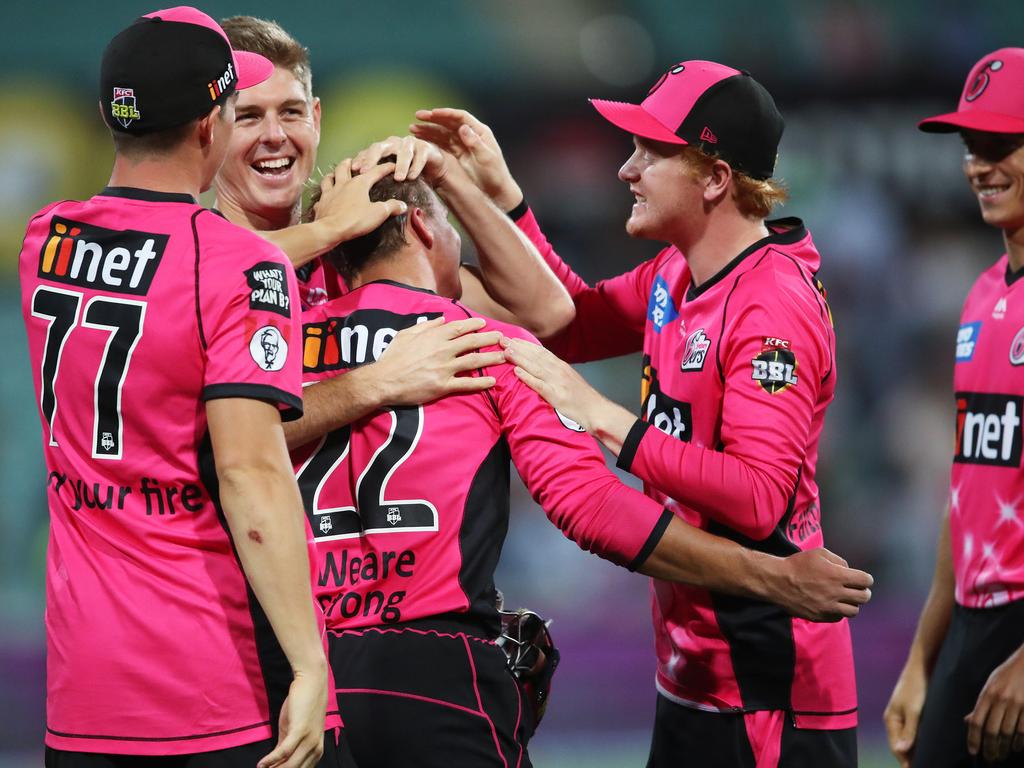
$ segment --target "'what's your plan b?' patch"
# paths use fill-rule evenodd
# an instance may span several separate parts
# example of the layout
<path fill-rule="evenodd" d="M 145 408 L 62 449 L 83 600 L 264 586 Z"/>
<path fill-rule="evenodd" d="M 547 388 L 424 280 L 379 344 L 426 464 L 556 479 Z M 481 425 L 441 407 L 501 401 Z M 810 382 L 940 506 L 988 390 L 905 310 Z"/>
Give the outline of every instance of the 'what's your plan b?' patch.
<path fill-rule="evenodd" d="M 250 291 L 250 308 L 274 312 L 290 319 L 290 300 L 285 272 L 285 268 L 280 264 L 274 262 L 267 261 L 258 263 L 244 272 Z"/>

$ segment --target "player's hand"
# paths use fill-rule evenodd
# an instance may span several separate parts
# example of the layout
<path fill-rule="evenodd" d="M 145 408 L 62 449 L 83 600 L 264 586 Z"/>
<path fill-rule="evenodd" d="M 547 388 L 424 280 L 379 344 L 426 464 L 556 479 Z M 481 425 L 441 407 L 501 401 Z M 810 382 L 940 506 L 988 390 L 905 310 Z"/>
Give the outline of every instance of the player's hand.
<path fill-rule="evenodd" d="M 784 608 L 794 616 L 820 622 L 829 622 L 857 616 L 861 606 L 870 600 L 873 577 L 866 572 L 850 568 L 844 559 L 823 547 L 797 553 L 781 559 L 778 565 L 780 578 L 773 580 L 770 589 L 770 600 Z"/>
<path fill-rule="evenodd" d="M 282 707 L 280 716 L 278 742 L 274 750 L 259 761 L 256 768 L 312 768 L 319 760 L 323 753 L 324 726 L 328 689 L 327 665 L 325 659 L 322 665 L 314 672 L 296 673 Z"/>
<path fill-rule="evenodd" d="M 543 347 L 525 340 L 506 338 L 502 343 L 507 361 L 515 365 L 515 374 L 562 415 L 576 422 L 589 432 L 593 430 L 595 415 L 608 405 L 608 401 L 599 393 L 571 366 Z M 630 426 L 635 419 L 631 417 L 629 421 Z"/>
<path fill-rule="evenodd" d="M 460 375 L 482 368 L 504 363 L 504 354 L 499 350 L 484 352 L 476 351 L 484 347 L 496 346 L 503 337 L 499 331 L 480 332 L 487 322 L 482 318 L 471 318 L 444 323 L 442 317 L 399 331 L 380 359 L 375 363 L 376 379 L 389 388 L 384 397 L 385 405 L 416 405 L 426 403 L 450 394 L 482 391 L 493 386 L 496 380 L 491 376 Z"/>
<path fill-rule="evenodd" d="M 1024 749 L 1024 648 L 1023 646 L 992 672 L 981 692 L 973 711 L 965 718 L 968 728 L 968 750 L 972 756 L 981 753 L 987 762 L 1001 761 L 1007 758 L 1011 751 L 1018 752 Z"/>
<path fill-rule="evenodd" d="M 373 231 L 390 217 L 406 213 L 407 205 L 400 200 L 370 201 L 369 192 L 372 185 L 396 170 L 395 164 L 391 163 L 375 166 L 356 176 L 352 175 L 352 160 L 347 159 L 340 162 L 334 171 L 324 176 L 320 186 L 320 197 L 313 209 L 317 226 L 331 231 L 329 239 L 336 243 L 355 238 Z"/>
<path fill-rule="evenodd" d="M 392 136 L 381 141 L 375 142 L 358 153 L 353 159 L 352 169 L 354 173 L 362 173 L 376 166 L 383 157 L 394 155 L 394 177 L 396 181 L 412 180 L 417 178 L 422 174 L 425 181 L 434 187 L 441 185 L 449 173 L 457 164 L 450 154 L 442 151 L 437 145 L 413 136 Z"/>
<path fill-rule="evenodd" d="M 501 150 L 490 128 L 465 110 L 449 108 L 417 110 L 416 118 L 423 122 L 410 125 L 410 132 L 415 136 L 435 144 L 453 156 L 477 186 L 503 211 L 510 211 L 523 201 L 523 193 L 510 172 Z"/>
<path fill-rule="evenodd" d="M 883 715 L 889 746 L 901 768 L 910 768 L 921 714 L 924 704 L 927 688 L 927 678 L 923 665 L 909 659 L 897 682 Z"/>

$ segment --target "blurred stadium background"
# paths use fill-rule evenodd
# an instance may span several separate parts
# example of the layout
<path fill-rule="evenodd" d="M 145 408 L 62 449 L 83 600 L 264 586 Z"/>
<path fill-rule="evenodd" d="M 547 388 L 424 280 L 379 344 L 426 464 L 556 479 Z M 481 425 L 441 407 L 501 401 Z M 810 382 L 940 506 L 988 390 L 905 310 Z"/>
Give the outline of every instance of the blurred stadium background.
<path fill-rule="evenodd" d="M 965 72 L 979 56 L 998 47 L 1024 44 L 1024 4 L 991 0 L 744 0 L 702 5 L 661 0 L 531 0 L 284 4 L 262 0 L 212 0 L 201 7 L 217 18 L 242 13 L 274 18 L 311 49 L 316 91 L 325 103 L 321 167 L 393 132 L 404 132 L 416 107 L 465 106 L 492 126 L 550 238 L 580 273 L 592 280 L 626 270 L 657 251 L 656 244 L 628 241 L 621 228 L 632 199 L 614 173 L 631 149 L 627 138 L 592 114 L 585 97 L 640 98 L 660 72 L 681 59 L 710 58 L 749 70 L 773 92 L 788 122 L 777 172 L 791 187 L 792 200 L 781 213 L 804 217 L 820 248 L 840 342 L 839 392 L 829 415 L 820 466 L 827 545 L 876 576 L 875 600 L 853 624 L 860 687 L 862 766 L 890 766 L 879 717 L 905 655 L 930 578 L 937 524 L 944 502 L 954 414 L 950 393 L 953 341 L 960 304 L 973 277 L 1002 252 L 999 234 L 983 227 L 960 173 L 960 147 L 956 138 L 924 136 L 914 129 L 919 117 L 954 107 Z M 108 37 L 154 3 L 78 1 L 9 4 L 0 64 L 0 348 L 11 352 L 0 371 L 0 767 L 41 766 L 44 705 L 43 573 L 47 526 L 39 427 L 19 310 L 16 259 L 26 217 L 51 199 L 88 196 L 105 185 L 112 153 L 95 107 L 98 58 Z M 654 702 L 653 657 L 646 581 L 581 553 L 550 526 L 522 488 L 516 488 L 513 524 L 499 575 L 508 601 L 551 615 L 563 655 L 549 713 L 531 748 L 537 766 L 634 766 L 643 764 Z M 638 360 L 626 358 L 585 367 L 586 376 L 625 405 L 638 403 Z"/>

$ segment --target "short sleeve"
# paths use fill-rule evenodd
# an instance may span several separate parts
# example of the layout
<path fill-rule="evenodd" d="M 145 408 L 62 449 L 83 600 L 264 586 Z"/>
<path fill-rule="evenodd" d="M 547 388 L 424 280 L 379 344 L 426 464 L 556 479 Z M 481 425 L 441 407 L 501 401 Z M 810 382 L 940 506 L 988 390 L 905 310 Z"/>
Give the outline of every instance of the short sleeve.
<path fill-rule="evenodd" d="M 275 247 L 252 234 L 218 221 L 206 230 L 200 217 L 193 222 L 196 238 L 196 298 L 200 339 L 205 353 L 203 400 L 231 397 L 251 398 L 276 403 L 281 410 L 283 420 L 298 418 L 302 412 L 301 385 L 301 316 L 295 274 L 286 257 Z"/>

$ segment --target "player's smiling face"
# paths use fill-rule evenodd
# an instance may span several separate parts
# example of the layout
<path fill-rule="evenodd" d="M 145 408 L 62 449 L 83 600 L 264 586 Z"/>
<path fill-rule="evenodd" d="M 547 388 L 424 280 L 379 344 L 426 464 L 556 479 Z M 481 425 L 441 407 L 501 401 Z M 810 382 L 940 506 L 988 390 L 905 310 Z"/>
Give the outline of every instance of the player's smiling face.
<path fill-rule="evenodd" d="M 273 75 L 265 82 L 240 92 L 235 107 L 235 127 L 227 158 L 216 180 L 218 207 L 235 223 L 247 221 L 258 228 L 277 228 L 291 224 L 297 212 L 302 191 L 314 166 L 320 133 L 320 105 L 318 99 L 309 100 L 302 83 L 288 70 L 276 66 Z"/>
<path fill-rule="evenodd" d="M 978 200 L 983 218 L 987 224 L 1006 230 L 1024 229 L 1024 134 L 1004 134 L 966 130 L 962 132 L 965 149 L 963 166 L 965 174 Z"/>
<path fill-rule="evenodd" d="M 699 183 L 690 172 L 682 156 L 682 147 L 675 145 L 634 137 L 634 152 L 620 169 L 618 175 L 619 179 L 628 185 L 635 198 L 631 213 L 626 223 L 626 230 L 630 236 L 675 243 L 694 214 L 702 210 L 702 195 Z"/>

